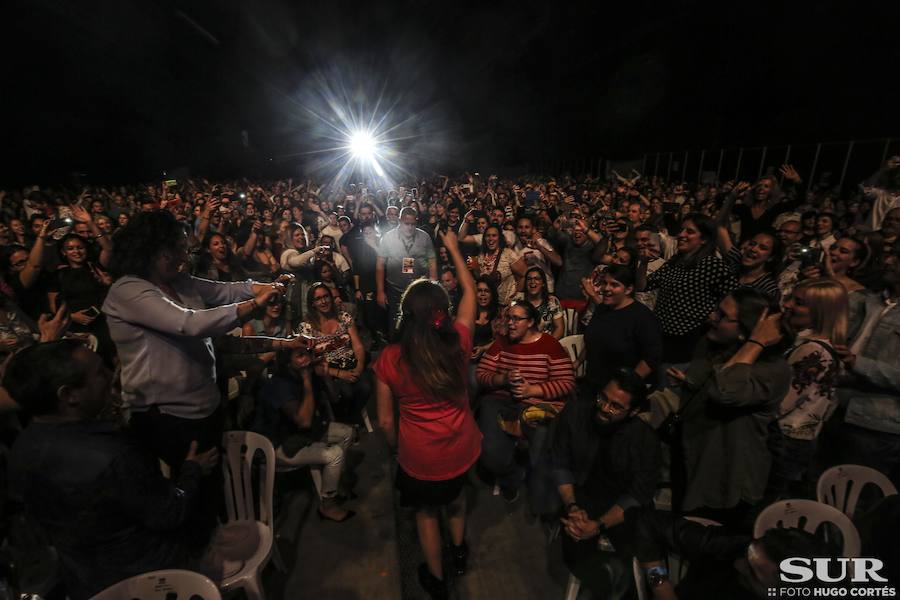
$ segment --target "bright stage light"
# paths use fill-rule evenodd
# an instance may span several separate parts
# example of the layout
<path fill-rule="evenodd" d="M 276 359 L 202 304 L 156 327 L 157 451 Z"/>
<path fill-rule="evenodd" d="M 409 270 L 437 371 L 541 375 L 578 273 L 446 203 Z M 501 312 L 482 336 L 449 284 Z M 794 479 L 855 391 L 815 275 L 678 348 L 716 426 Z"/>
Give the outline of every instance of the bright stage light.
<path fill-rule="evenodd" d="M 359 131 L 352 134 L 350 141 L 350 152 L 357 158 L 365 160 L 371 160 L 375 158 L 376 145 L 375 140 L 371 134 L 365 131 Z"/>

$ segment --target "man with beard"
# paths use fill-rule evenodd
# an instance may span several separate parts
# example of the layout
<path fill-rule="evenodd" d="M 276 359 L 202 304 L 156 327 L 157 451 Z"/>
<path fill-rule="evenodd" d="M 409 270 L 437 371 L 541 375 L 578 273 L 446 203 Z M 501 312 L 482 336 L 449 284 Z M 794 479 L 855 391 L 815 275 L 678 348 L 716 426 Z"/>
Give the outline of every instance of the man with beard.
<path fill-rule="evenodd" d="M 436 252 L 431 239 L 425 231 L 417 228 L 418 211 L 411 207 L 404 207 L 400 213 L 400 223 L 397 228 L 387 232 L 383 235 L 379 244 L 376 265 L 377 304 L 388 311 L 388 332 L 393 332 L 397 318 L 402 294 L 413 281 L 424 276 L 434 281 L 438 277 Z"/>
<path fill-rule="evenodd" d="M 845 375 L 838 390 L 841 407 L 835 414 L 838 425 L 830 446 L 838 451 L 838 459 L 829 462 L 864 465 L 876 469 L 889 476 L 895 484 L 900 484 L 900 384 L 900 369 L 897 356 L 900 349 L 900 311 L 897 307 L 900 302 L 900 246 L 895 245 L 884 261 L 882 280 L 886 289 L 880 293 L 873 291 L 851 295 L 850 315 L 848 327 L 850 342 L 846 345 L 834 345 L 844 363 Z"/>
<path fill-rule="evenodd" d="M 374 209 L 372 205 L 368 203 L 363 203 L 358 210 L 356 224 L 342 235 L 339 239 L 342 254 L 349 257 L 354 268 L 356 264 L 359 252 L 364 250 L 357 245 L 364 242 L 363 230 L 368 226 L 376 224 L 376 217 Z"/>
<path fill-rule="evenodd" d="M 615 373 L 603 389 L 594 397 L 584 395 L 568 403 L 558 417 L 552 452 L 554 475 L 563 504 L 563 557 L 571 572 L 598 597 L 618 598 L 629 589 L 631 548 L 630 537 L 624 524 L 626 509 L 651 506 L 661 462 L 660 442 L 654 430 L 636 415 L 646 407 L 647 389 L 642 379 L 631 370 L 621 369 Z"/>

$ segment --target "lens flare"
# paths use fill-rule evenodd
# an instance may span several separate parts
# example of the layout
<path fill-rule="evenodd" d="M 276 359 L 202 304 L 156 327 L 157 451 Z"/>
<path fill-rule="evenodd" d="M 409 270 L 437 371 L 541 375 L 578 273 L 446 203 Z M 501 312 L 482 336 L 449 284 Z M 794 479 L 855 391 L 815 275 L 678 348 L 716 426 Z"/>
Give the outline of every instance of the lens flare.
<path fill-rule="evenodd" d="M 288 146 L 296 145 L 299 152 L 280 154 L 277 160 L 283 162 L 299 158 L 305 175 L 325 181 L 319 193 L 326 195 L 339 193 L 351 183 L 372 193 L 397 187 L 398 183 L 414 180 L 417 173 L 433 170 L 444 164 L 451 149 L 450 139 L 454 130 L 445 118 L 437 94 L 424 94 L 420 86 L 414 88 L 404 83 L 410 78 L 407 72 L 393 79 L 399 84 L 389 85 L 386 78 L 374 78 L 354 65 L 335 64 L 311 71 L 295 93 L 284 93 L 285 134 L 297 136 Z"/>
<path fill-rule="evenodd" d="M 352 134 L 350 138 L 350 150 L 353 156 L 362 160 L 370 160 L 374 158 L 376 154 L 376 142 L 372 135 L 366 131 L 359 131 Z"/>

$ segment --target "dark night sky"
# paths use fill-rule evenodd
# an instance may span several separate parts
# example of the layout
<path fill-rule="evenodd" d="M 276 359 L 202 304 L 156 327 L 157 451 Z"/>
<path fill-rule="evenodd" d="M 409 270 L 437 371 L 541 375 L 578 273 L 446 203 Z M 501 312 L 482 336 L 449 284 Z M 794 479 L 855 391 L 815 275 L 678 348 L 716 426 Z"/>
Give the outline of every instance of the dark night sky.
<path fill-rule="evenodd" d="M 858 3 L 828 2 L 730 6 L 726 3 L 562 2 L 378 2 L 259 0 L 197 0 L 193 2 L 121 0 L 86 1 L 15 0 L 5 11 L 2 101 L 7 158 L 0 181 L 60 180 L 76 169 L 95 179 L 155 179 L 162 169 L 185 165 L 202 174 L 233 175 L 255 173 L 265 164 L 271 172 L 299 170 L 304 154 L 323 145 L 304 109 L 314 105 L 322 80 L 371 105 L 381 89 L 397 118 L 414 115 L 402 130 L 412 137 L 405 150 L 447 169 L 522 165 L 548 157 L 601 156 L 626 158 L 646 151 L 892 136 L 898 134 L 897 11 L 884 2 L 865 9 Z M 249 131 L 250 150 L 241 146 L 241 130 Z"/>

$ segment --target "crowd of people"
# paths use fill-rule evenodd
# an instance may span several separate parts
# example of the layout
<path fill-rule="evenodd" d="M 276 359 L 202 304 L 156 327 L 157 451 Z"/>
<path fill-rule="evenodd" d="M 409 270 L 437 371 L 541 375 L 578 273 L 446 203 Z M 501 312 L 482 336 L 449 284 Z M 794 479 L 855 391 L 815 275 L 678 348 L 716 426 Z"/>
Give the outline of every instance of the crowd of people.
<path fill-rule="evenodd" d="M 752 520 L 771 501 L 813 497 L 818 474 L 835 464 L 869 465 L 900 484 L 900 186 L 900 157 L 893 157 L 870 180 L 848 192 L 808 183 L 788 164 L 754 181 L 691 184 L 630 176 L 427 177 L 400 185 L 186 180 L 147 186 L 24 189 L 0 193 L 0 350 L 4 363 L 0 394 L 6 490 L 0 534 L 17 544 L 12 514 L 40 527 L 59 555 L 67 595 L 84 599 L 122 578 L 159 568 L 200 564 L 216 524 L 223 493 L 217 453 L 224 429 L 251 429 L 271 439 L 279 465 L 318 469 L 319 517 L 341 523 L 353 517 L 343 458 L 376 406 L 379 425 L 396 456 L 399 506 L 413 510 L 424 555 L 418 579 L 432 598 L 447 598 L 447 581 L 467 571 L 466 481 L 476 474 L 497 490 L 496 502 L 523 502 L 551 530 L 559 527 L 565 563 L 585 586 L 606 597 L 627 594 L 632 555 L 651 567 L 653 597 L 672 598 L 671 582 L 656 561 L 675 531 L 690 530 L 681 515 L 701 516 L 723 523 L 722 544 L 706 541 L 679 597 L 708 597 L 715 585 L 734 586 L 724 597 L 766 597 L 759 565 L 738 564 L 819 548 L 800 534 L 751 539 Z M 443 568 L 440 517 L 446 514 L 453 574 Z M 559 341 L 576 332 L 584 337 L 581 352 L 572 352 Z M 876 556 L 877 531 L 866 548 Z"/>

